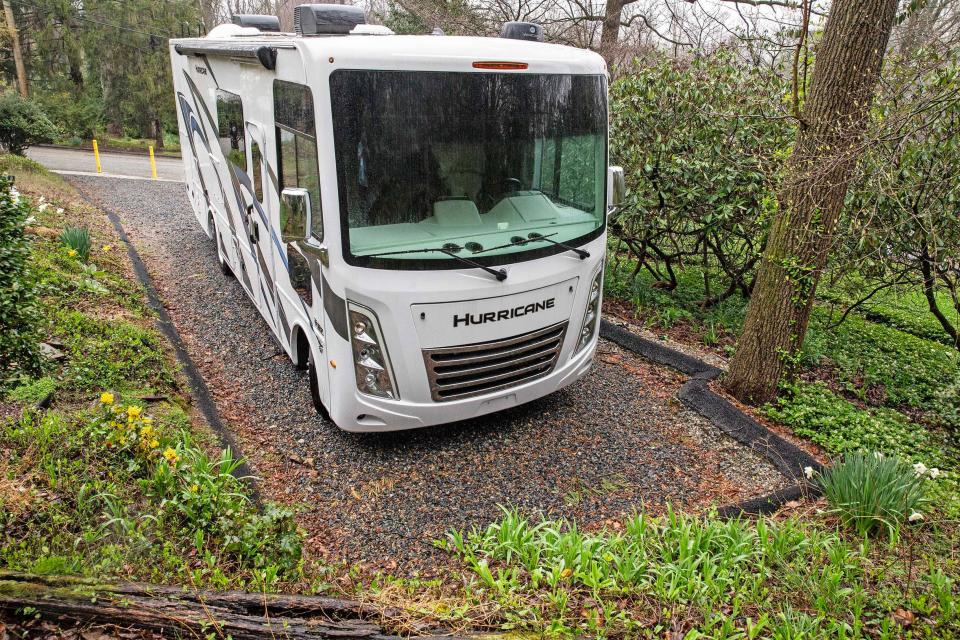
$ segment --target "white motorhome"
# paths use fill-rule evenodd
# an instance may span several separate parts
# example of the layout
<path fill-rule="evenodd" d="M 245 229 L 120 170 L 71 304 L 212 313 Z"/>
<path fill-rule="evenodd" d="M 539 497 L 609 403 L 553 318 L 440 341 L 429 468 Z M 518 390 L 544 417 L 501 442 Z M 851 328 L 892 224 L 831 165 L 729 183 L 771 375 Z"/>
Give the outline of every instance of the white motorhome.
<path fill-rule="evenodd" d="M 171 57 L 188 194 L 198 221 L 216 244 L 221 268 L 238 279 L 295 365 L 308 369 L 314 404 L 342 429 L 353 431 L 399 430 L 451 422 L 494 412 L 539 398 L 579 380 L 590 369 L 599 328 L 607 211 L 622 186 L 622 171 L 607 166 L 607 78 L 603 58 L 591 52 L 540 42 L 538 26 L 509 22 L 502 38 L 392 35 L 386 28 L 364 24 L 362 11 L 342 5 L 303 5 L 295 8 L 296 34 L 279 32 L 279 22 L 268 16 L 242 16 L 200 38 L 171 40 Z"/>

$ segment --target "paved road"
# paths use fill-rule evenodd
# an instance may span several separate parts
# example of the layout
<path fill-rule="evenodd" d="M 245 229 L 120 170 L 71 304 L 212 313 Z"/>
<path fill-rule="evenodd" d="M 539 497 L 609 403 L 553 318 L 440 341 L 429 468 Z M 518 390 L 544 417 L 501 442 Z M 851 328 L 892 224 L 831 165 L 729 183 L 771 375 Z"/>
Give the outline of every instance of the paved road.
<path fill-rule="evenodd" d="M 88 150 L 46 147 L 32 147 L 27 151 L 27 156 L 43 164 L 48 168 L 57 172 L 68 173 L 96 173 L 96 165 L 93 152 Z M 151 179 L 149 156 L 124 153 L 100 152 L 102 172 L 112 176 Z M 158 177 L 164 180 L 184 181 L 182 159 L 156 156 Z"/>
<path fill-rule="evenodd" d="M 601 341 L 594 372 L 571 387 L 528 405 L 466 422 L 410 432 L 387 434 L 348 434 L 323 421 L 311 408 L 306 375 L 294 369 L 237 282 L 218 271 L 214 245 L 203 235 L 187 203 L 182 184 L 83 176 L 68 177 L 88 198 L 116 212 L 142 256 L 192 356 L 207 381 L 219 409 L 257 473 L 267 498 L 298 506 L 300 522 L 308 533 L 308 550 L 329 562 L 356 562 L 373 569 L 438 571 L 445 558 L 430 542 L 453 527 L 483 526 L 500 516 L 499 505 L 516 505 L 526 512 L 573 518 L 587 529 L 620 519 L 642 506 L 658 512 L 668 503 L 694 510 L 753 497 L 787 484 L 783 475 L 678 402 L 675 395 L 682 381 L 679 375 Z"/>

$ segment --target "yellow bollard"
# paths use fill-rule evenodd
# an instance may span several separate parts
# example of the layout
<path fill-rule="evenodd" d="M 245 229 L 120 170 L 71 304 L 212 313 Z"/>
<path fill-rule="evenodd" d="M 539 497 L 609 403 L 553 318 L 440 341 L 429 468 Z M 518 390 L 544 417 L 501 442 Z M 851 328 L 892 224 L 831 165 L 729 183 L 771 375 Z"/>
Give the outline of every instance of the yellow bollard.
<path fill-rule="evenodd" d="M 154 148 L 151 144 L 149 147 L 149 152 L 151 168 L 152 176 L 153 179 L 157 179 L 158 175 L 157 176 L 157 171 L 154 153 Z"/>
<path fill-rule="evenodd" d="M 93 139 L 92 142 L 93 150 L 95 158 L 97 173 L 101 173 L 102 171 L 101 163 L 99 155 L 98 144 L 96 139 Z"/>

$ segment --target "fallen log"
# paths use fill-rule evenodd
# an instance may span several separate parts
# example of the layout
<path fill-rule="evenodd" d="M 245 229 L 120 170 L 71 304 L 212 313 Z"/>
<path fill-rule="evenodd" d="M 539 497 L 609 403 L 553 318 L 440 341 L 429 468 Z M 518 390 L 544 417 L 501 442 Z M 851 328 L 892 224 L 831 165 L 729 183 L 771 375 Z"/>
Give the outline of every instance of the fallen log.
<path fill-rule="evenodd" d="M 42 617 L 61 618 L 98 624 L 140 629 L 171 637 L 226 638 L 245 640 L 288 638 L 292 640 L 321 638 L 387 640 L 400 638 L 383 627 L 383 622 L 398 611 L 345 600 L 316 596 L 199 591 L 174 587 L 140 583 L 112 583 L 67 576 L 38 576 L 0 570 L 0 610 L 14 613 L 25 610 Z"/>

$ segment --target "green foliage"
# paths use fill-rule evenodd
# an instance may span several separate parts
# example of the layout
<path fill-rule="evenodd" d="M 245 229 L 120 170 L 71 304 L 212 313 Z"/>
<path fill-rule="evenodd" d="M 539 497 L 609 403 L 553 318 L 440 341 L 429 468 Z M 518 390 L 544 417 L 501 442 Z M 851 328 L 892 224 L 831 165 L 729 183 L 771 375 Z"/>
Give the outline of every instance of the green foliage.
<path fill-rule="evenodd" d="M 819 335 L 812 338 L 827 359 L 838 368 L 838 378 L 847 390 L 863 399 L 870 398 L 872 404 L 895 407 L 906 406 L 926 410 L 931 408 L 934 398 L 945 382 L 950 380 L 960 368 L 960 352 L 943 344 L 920 338 L 893 328 L 867 320 L 856 314 L 852 314 L 839 326 L 826 331 L 822 328 L 830 325 L 830 319 L 822 309 L 816 309 L 812 321 L 812 331 Z"/>
<path fill-rule="evenodd" d="M 912 423 L 903 415 L 893 410 L 882 408 L 865 411 L 833 393 L 824 385 L 798 382 L 784 386 L 776 403 L 762 408 L 766 416 L 791 428 L 794 433 L 808 438 L 834 454 L 845 454 L 860 451 L 879 452 L 906 460 L 944 467 L 952 466 L 949 461 L 951 455 L 942 439 L 921 426 Z"/>
<path fill-rule="evenodd" d="M 299 576 L 302 543 L 291 512 L 272 505 L 261 511 L 246 498 L 247 487 L 231 473 L 238 464 L 227 451 L 212 459 L 184 432 L 172 431 L 143 412 L 139 405 L 118 405 L 111 394 L 104 394 L 97 409 L 83 413 L 30 413 L 0 429 L 0 442 L 14 468 L 28 464 L 40 474 L 27 474 L 25 504 L 0 504 L 0 563 L 14 568 L 47 572 L 130 573 L 139 578 L 166 580 L 172 578 L 220 587 L 274 588 L 278 582 Z"/>
<path fill-rule="evenodd" d="M 899 536 L 900 527 L 910 518 L 922 518 L 922 511 L 926 501 L 926 476 L 924 467 L 914 467 L 893 456 L 863 452 L 853 452 L 846 455 L 842 461 L 829 468 L 818 481 L 832 509 L 846 526 L 853 528 L 863 537 L 873 532 L 884 531 L 892 541 Z"/>
<path fill-rule="evenodd" d="M 945 383 L 941 389 L 937 392 L 933 402 L 933 414 L 940 424 L 960 433 L 960 374 L 957 375 L 952 382 Z"/>
<path fill-rule="evenodd" d="M 16 175 L 22 172 L 33 173 L 47 173 L 46 169 L 41 165 L 35 161 L 24 156 L 20 156 L 9 154 L 0 154 L 0 174 L 5 175 Z"/>
<path fill-rule="evenodd" d="M 34 94 L 34 99 L 41 105 L 52 121 L 57 123 L 62 129 L 62 135 L 79 137 L 87 141 L 94 136 L 97 131 L 102 129 L 103 123 L 104 106 L 101 99 L 87 90 L 79 95 L 70 90 L 62 89 L 38 92 Z"/>
<path fill-rule="evenodd" d="M 85 262 L 89 260 L 91 244 L 89 230 L 85 227 L 75 227 L 69 226 L 64 229 L 60 236 L 60 241 L 69 248 L 75 251 L 80 259 Z"/>
<path fill-rule="evenodd" d="M 22 155 L 29 146 L 44 142 L 51 142 L 59 136 L 60 132 L 57 126 L 53 124 L 38 104 L 28 99 L 23 98 L 17 93 L 10 90 L 0 95 L 0 148 L 16 155 Z"/>
<path fill-rule="evenodd" d="M 931 314 L 930 321 L 922 324 L 924 338 L 931 327 L 939 332 L 939 340 L 957 346 L 960 312 L 960 272 L 956 267 L 956 257 L 960 252 L 960 218 L 956 214 L 960 198 L 955 171 L 960 159 L 960 100 L 957 96 L 960 70 L 956 49 L 944 51 L 937 47 L 924 47 L 889 58 L 872 113 L 870 139 L 878 142 L 866 147 L 859 179 L 852 185 L 848 197 L 848 213 L 843 222 L 837 265 L 841 270 L 852 264 L 869 283 L 868 288 L 906 282 L 919 295 L 927 292 L 942 315 L 942 321 Z"/>
<path fill-rule="evenodd" d="M 45 376 L 40 378 L 34 379 L 24 376 L 21 382 L 9 390 L 6 395 L 6 399 L 23 404 L 36 404 L 43 400 L 56 390 L 57 384 L 57 380 L 51 376 Z"/>
<path fill-rule="evenodd" d="M 776 208 L 774 193 L 793 132 L 788 120 L 768 117 L 777 112 L 785 87 L 781 78 L 760 66 L 745 62 L 730 50 L 721 50 L 689 61 L 663 57 L 650 64 L 634 67 L 610 86 L 611 161 L 624 167 L 628 190 L 626 207 L 614 217 L 611 229 L 641 267 L 671 288 L 677 285 L 676 270 L 686 264 L 696 264 L 709 273 L 716 272 L 712 290 L 701 301 L 711 302 L 748 290 L 771 212 Z"/>
<path fill-rule="evenodd" d="M 174 384 L 166 362 L 161 339 L 155 331 L 120 319 L 102 320 L 77 311 L 65 311 L 55 310 L 51 315 L 54 333 L 64 344 L 69 359 L 61 377 L 75 390 L 94 390 L 106 387 L 115 389 L 128 388 L 166 387 Z"/>
<path fill-rule="evenodd" d="M 616 530 L 583 532 L 571 522 L 548 520 L 532 523 L 514 510 L 506 510 L 500 521 L 468 533 L 453 531 L 441 545 L 456 555 L 474 575 L 472 589 L 478 598 L 493 600 L 492 608 L 501 615 L 500 628 L 561 635 L 606 637 L 777 638 L 862 637 L 904 603 L 903 569 L 895 556 L 876 564 L 867 542 L 855 543 L 815 523 L 792 518 L 751 522 L 684 515 L 668 509 L 665 516 L 636 515 Z M 933 567 L 912 582 L 911 592 L 917 594 L 909 606 L 930 616 L 911 628 L 919 634 L 947 638 L 957 631 L 959 596 L 951 590 L 955 579 Z"/>
<path fill-rule="evenodd" d="M 25 229 L 31 210 L 26 200 L 22 197 L 8 178 L 0 176 L 0 364 L 0 387 L 6 379 L 17 372 L 37 373 L 42 368 L 38 344 L 40 315 L 32 278 L 28 265 L 30 246 L 25 234 Z"/>
<path fill-rule="evenodd" d="M 716 304 L 706 307 L 701 304 L 705 294 L 703 274 L 700 269 L 693 267 L 677 271 L 677 285 L 672 291 L 657 285 L 657 280 L 648 272 L 641 272 L 634 277 L 636 261 L 626 256 L 609 254 L 604 277 L 605 296 L 612 299 L 623 300 L 631 303 L 636 317 L 652 330 L 667 330 L 678 324 L 686 324 L 699 333 L 701 339 L 710 347 L 724 339 L 732 340 L 740 331 L 747 302 L 741 295 L 735 294 Z"/>

